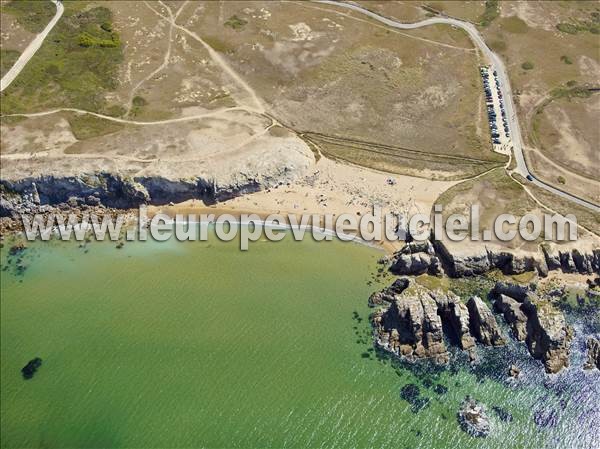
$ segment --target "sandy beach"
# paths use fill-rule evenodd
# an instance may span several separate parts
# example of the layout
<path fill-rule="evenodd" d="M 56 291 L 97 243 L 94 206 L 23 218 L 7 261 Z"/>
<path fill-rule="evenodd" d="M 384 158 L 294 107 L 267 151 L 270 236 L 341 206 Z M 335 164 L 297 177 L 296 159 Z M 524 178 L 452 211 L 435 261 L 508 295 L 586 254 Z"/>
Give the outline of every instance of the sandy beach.
<path fill-rule="evenodd" d="M 433 204 L 441 193 L 459 181 L 434 181 L 401 175 L 393 175 L 321 158 L 309 171 L 305 176 L 292 183 L 278 185 L 273 188 L 241 196 L 213 205 L 207 205 L 199 200 L 192 200 L 167 206 L 154 206 L 149 208 L 149 214 L 163 213 L 172 216 L 176 214 L 230 214 L 238 218 L 241 214 L 255 214 L 264 219 L 271 214 L 293 214 L 297 216 L 304 214 L 333 215 L 350 214 L 359 217 L 372 211 L 373 206 L 380 206 L 383 214 L 389 213 L 404 214 L 429 213 Z M 390 242 L 385 240 L 378 245 L 388 252 L 392 252 L 402 246 L 403 242 Z"/>

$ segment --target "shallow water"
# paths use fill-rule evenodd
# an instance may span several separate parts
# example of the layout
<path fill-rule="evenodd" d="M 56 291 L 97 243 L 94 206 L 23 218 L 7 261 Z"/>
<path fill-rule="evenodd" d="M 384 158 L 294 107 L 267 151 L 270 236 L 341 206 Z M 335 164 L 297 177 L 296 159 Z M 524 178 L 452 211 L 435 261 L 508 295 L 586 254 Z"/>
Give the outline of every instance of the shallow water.
<path fill-rule="evenodd" d="M 354 243 L 305 241 L 257 242 L 242 254 L 234 243 L 208 242 L 127 243 L 119 250 L 111 243 L 91 243 L 84 248 L 61 242 L 30 244 L 23 257 L 21 273 L 15 257 L 8 257 L 8 245 L 2 251 L 1 294 L 1 447 L 424 447 L 522 447 L 535 441 L 536 446 L 598 447 L 600 383 L 598 374 L 581 372 L 582 357 L 576 354 L 573 368 L 558 376 L 546 377 L 539 363 L 531 361 L 522 345 L 480 352 L 484 362 L 475 370 L 457 359 L 450 368 L 439 372 L 426 366 L 396 366 L 387 358 L 377 358 L 371 346 L 367 301 L 368 295 L 381 286 L 366 284 L 377 268 L 378 251 Z M 492 418 L 493 432 L 487 439 L 476 439 L 461 431 L 456 418 L 457 407 L 468 393 L 485 404 Z M 515 358 L 525 370 L 525 380 L 513 385 L 505 380 L 504 371 Z M 410 382 L 419 386 L 422 400 L 416 407 L 401 397 L 401 388 Z M 43 364 L 32 380 L 23 380 L 20 369 L 35 356 L 43 358 Z M 512 414 L 512 422 L 503 422 L 491 408 L 497 406 Z"/>

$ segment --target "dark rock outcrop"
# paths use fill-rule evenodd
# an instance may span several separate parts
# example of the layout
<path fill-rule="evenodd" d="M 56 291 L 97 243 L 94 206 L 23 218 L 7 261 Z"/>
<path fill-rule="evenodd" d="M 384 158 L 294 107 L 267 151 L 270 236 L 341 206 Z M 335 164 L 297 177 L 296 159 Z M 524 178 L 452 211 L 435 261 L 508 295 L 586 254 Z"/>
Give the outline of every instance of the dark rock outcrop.
<path fill-rule="evenodd" d="M 380 291 L 375 292 L 370 296 L 369 301 L 369 306 L 372 307 L 380 305 L 389 304 L 394 301 L 396 296 L 402 293 L 408 287 L 410 283 L 409 279 L 405 278 L 398 278 L 389 286 Z"/>
<path fill-rule="evenodd" d="M 387 310 L 376 312 L 372 318 L 377 337 L 377 344 L 386 349 L 412 360 L 419 358 L 427 358 L 437 363 L 443 364 L 448 362 L 449 356 L 444 343 L 441 318 L 437 313 L 437 304 L 427 293 L 410 294 L 404 293 L 395 299 Z"/>
<path fill-rule="evenodd" d="M 584 369 L 593 369 L 595 368 L 600 370 L 600 340 L 594 337 L 589 337 L 586 342 L 587 352 L 587 360 L 584 366 Z"/>
<path fill-rule="evenodd" d="M 577 249 L 556 249 L 555 245 L 549 244 L 542 245 L 541 250 L 528 252 L 514 252 L 483 246 L 471 249 L 467 252 L 458 251 L 449 249 L 448 245 L 441 241 L 433 240 L 433 245 L 436 255 L 447 274 L 453 277 L 460 277 L 480 275 L 495 269 L 499 269 L 505 274 L 518 274 L 535 271 L 544 278 L 550 270 L 561 270 L 565 272 L 578 272 L 583 274 L 600 273 L 600 249 L 595 249 L 584 251 Z"/>
<path fill-rule="evenodd" d="M 199 199 L 209 205 L 244 194 L 260 190 L 263 186 L 255 179 L 247 179 L 243 182 L 230 185 L 219 185 L 211 179 L 169 179 L 158 176 L 133 178 L 104 172 L 67 177 L 46 176 L 16 180 L 0 180 L 2 195 L 0 202 L 0 215 L 11 216 L 15 213 L 31 213 L 30 209 L 38 205 L 57 205 L 63 203 L 77 205 L 85 204 L 94 205 L 102 205 L 121 209 L 134 208 L 144 204 L 160 205 L 192 199 Z"/>
<path fill-rule="evenodd" d="M 527 334 L 527 317 L 522 309 L 522 304 L 510 297 L 503 294 L 500 294 L 499 298 L 495 301 L 494 306 L 497 311 L 503 314 L 505 321 L 508 323 L 515 338 L 520 341 L 525 341 Z"/>
<path fill-rule="evenodd" d="M 505 295 L 510 297 L 521 303 L 526 301 L 526 300 L 535 298 L 535 293 L 530 286 L 524 286 L 519 284 L 497 281 L 495 285 L 491 292 L 493 296 L 497 297 L 501 295 Z"/>
<path fill-rule="evenodd" d="M 527 334 L 526 341 L 529 351 L 534 358 L 542 360 L 547 373 L 557 373 L 562 369 L 569 366 L 570 345 L 573 335 L 573 328 L 567 325 L 564 315 L 549 302 L 539 300 L 537 301 L 526 301 L 523 305 L 523 310 L 528 317 L 527 324 Z"/>
<path fill-rule="evenodd" d="M 469 312 L 471 332 L 479 342 L 485 345 L 490 345 L 497 346 L 504 345 L 505 341 L 499 328 L 494 316 L 488 307 L 480 297 L 472 296 L 467 303 L 467 307 Z"/>
<path fill-rule="evenodd" d="M 391 272 L 398 275 L 419 275 L 427 273 L 429 274 L 436 275 L 441 273 L 441 268 L 439 260 L 436 256 L 432 256 L 426 253 L 416 253 L 414 254 L 398 254 L 390 268 Z"/>
<path fill-rule="evenodd" d="M 467 306 L 461 301 L 459 297 L 450 292 L 443 294 L 439 292 L 432 292 L 431 295 L 434 299 L 438 307 L 438 313 L 441 317 L 443 323 L 447 323 L 452 330 L 460 348 L 469 352 L 469 356 L 472 361 L 475 360 L 475 340 L 470 332 L 469 312 Z"/>

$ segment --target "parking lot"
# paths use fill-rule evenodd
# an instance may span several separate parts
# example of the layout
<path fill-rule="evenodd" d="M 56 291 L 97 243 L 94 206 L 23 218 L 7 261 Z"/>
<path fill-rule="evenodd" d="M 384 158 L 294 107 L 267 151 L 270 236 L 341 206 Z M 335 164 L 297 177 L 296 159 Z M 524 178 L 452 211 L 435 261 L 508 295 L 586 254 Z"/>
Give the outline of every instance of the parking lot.
<path fill-rule="evenodd" d="M 488 66 L 481 66 L 480 71 L 483 82 L 489 126 L 494 151 L 504 154 L 511 154 L 512 146 L 508 123 L 508 119 L 504 105 L 504 100 L 501 92 L 499 79 L 495 71 Z"/>

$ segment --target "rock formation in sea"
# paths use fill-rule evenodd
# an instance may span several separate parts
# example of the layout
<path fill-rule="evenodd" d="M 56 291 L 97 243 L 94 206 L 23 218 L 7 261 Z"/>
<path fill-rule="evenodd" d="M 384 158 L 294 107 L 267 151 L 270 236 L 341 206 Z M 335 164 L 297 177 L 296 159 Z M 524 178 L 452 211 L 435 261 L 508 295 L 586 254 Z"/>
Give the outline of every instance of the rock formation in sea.
<path fill-rule="evenodd" d="M 513 337 L 520 341 L 525 341 L 527 334 L 527 317 L 522 309 L 523 304 L 512 298 L 501 293 L 493 305 L 498 312 L 502 313 L 505 320 L 510 326 Z"/>
<path fill-rule="evenodd" d="M 491 430 L 491 427 L 489 419 L 482 404 L 467 396 L 462 403 L 457 415 L 458 420 L 463 430 L 473 436 L 478 437 L 484 437 L 488 436 Z"/>
<path fill-rule="evenodd" d="M 482 299 L 476 296 L 472 296 L 468 301 L 467 306 L 469 313 L 471 330 L 477 341 L 485 345 L 490 345 L 497 346 L 504 345 L 505 341 L 499 328 L 494 316 Z"/>
<path fill-rule="evenodd" d="M 433 298 L 425 292 L 405 294 L 406 291 L 396 296 L 388 308 L 375 313 L 372 318 L 376 331 L 378 344 L 388 350 L 412 360 L 419 358 L 426 358 L 438 363 L 443 364 L 449 362 L 449 356 L 444 343 L 441 319 L 437 312 L 437 305 Z"/>
<path fill-rule="evenodd" d="M 587 360 L 584 366 L 585 369 L 600 369 L 600 339 L 593 337 L 589 337 L 586 342 L 587 352 Z"/>
<path fill-rule="evenodd" d="M 404 278 L 399 278 L 389 287 L 370 296 L 370 305 L 379 309 L 371 316 L 376 344 L 383 349 L 411 360 L 425 358 L 440 364 L 448 363 L 449 357 L 444 336 L 453 344 L 468 352 L 471 362 L 476 359 L 476 342 L 485 346 L 499 346 L 507 343 L 494 314 L 483 300 L 475 295 L 465 303 L 453 292 L 431 291 Z M 547 373 L 556 373 L 569 365 L 570 347 L 574 329 L 567 324 L 563 313 L 549 301 L 538 297 L 531 288 L 498 282 L 490 295 L 499 318 L 504 319 L 509 326 L 513 337 L 517 340 L 525 343 L 531 355 L 542 361 Z M 597 343 L 591 343 L 591 354 L 597 355 Z"/>
<path fill-rule="evenodd" d="M 541 300 L 536 302 L 526 301 L 523 305 L 525 312 L 528 317 L 527 324 L 527 332 L 526 343 L 531 354 L 535 358 L 543 361 L 547 373 L 556 373 L 564 368 L 569 366 L 570 346 L 573 335 L 573 328 L 567 324 L 564 315 L 548 301 Z"/>

